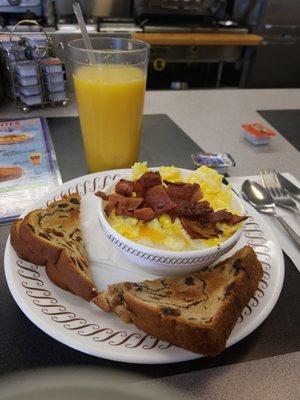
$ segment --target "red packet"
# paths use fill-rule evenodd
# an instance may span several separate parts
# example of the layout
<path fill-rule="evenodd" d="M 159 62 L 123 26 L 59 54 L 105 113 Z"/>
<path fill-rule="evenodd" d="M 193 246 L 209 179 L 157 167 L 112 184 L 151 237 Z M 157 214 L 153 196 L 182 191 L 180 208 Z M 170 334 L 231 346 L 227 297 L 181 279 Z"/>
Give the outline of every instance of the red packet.
<path fill-rule="evenodd" d="M 248 140 L 250 142 L 255 145 L 260 145 L 267 144 L 270 142 L 270 138 L 276 135 L 276 133 L 260 123 L 254 123 L 250 124 L 246 124 L 242 125 L 244 138 Z"/>

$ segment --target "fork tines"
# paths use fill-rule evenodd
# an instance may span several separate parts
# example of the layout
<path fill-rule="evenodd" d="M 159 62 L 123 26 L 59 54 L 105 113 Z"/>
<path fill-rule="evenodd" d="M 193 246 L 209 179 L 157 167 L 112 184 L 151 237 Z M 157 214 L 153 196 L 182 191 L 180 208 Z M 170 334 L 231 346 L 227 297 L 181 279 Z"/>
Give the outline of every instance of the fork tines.
<path fill-rule="evenodd" d="M 260 170 L 260 174 L 263 185 L 269 193 L 273 199 L 276 204 L 295 213 L 299 214 L 299 210 L 296 203 L 286 192 L 281 183 L 275 170 L 274 169 L 270 170 Z"/>
<path fill-rule="evenodd" d="M 263 185 L 269 192 L 273 198 L 280 197 L 286 197 L 286 195 L 282 186 L 278 179 L 276 171 L 273 169 L 271 170 L 261 170 L 260 173 L 261 178 Z"/>

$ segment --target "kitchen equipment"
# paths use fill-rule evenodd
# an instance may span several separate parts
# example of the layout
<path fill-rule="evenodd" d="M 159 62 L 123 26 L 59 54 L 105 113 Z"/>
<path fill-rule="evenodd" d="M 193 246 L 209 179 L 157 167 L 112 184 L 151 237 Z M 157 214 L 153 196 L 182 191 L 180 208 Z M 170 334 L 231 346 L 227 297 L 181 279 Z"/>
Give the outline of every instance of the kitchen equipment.
<path fill-rule="evenodd" d="M 42 13 L 42 1 L 40 0 L 0 0 L 0 14 L 4 13 L 13 14 L 20 14 L 31 13 L 41 17 Z"/>
<path fill-rule="evenodd" d="M 163 16 L 176 21 L 188 18 L 190 20 L 196 20 L 203 16 L 214 16 L 221 8 L 225 6 L 226 0 L 205 0 L 201 1 L 193 0 L 143 0 L 134 0 L 133 3 L 134 14 L 136 18 L 143 19 L 150 19 L 155 20 L 159 19 Z"/>
<path fill-rule="evenodd" d="M 276 205 L 277 205 L 295 213 L 300 214 L 296 202 L 285 192 L 278 179 L 275 170 L 261 170 L 260 174 L 263 185 L 268 191 L 273 199 Z"/>
<path fill-rule="evenodd" d="M 83 14 L 88 17 L 111 17 L 116 18 L 129 17 L 130 13 L 131 5 L 130 6 L 131 0 L 87 0 L 79 1 Z M 55 9 L 58 19 L 73 15 L 73 6 L 74 0 L 54 0 Z"/>
<path fill-rule="evenodd" d="M 300 60 L 299 56 L 300 50 L 300 4 L 299 0 L 235 0 L 235 8 L 234 17 L 239 20 L 247 24 L 254 33 L 263 36 L 264 40 L 258 48 L 255 56 L 250 64 L 246 84 L 249 87 L 300 87 Z M 282 73 L 282 71 L 288 71 L 288 73 Z"/>
<path fill-rule="evenodd" d="M 243 184 L 241 190 L 242 194 L 246 201 L 247 201 L 255 208 L 259 211 L 270 215 L 277 219 L 282 225 L 286 230 L 300 248 L 300 237 L 286 222 L 283 217 L 282 217 L 276 213 L 276 209 L 275 204 L 271 196 L 263 187 L 254 181 L 246 180 Z"/>
<path fill-rule="evenodd" d="M 47 56 L 52 53 L 52 42 L 45 30 L 34 20 L 23 20 L 16 24 L 10 33 L 9 47 L 7 49 L 2 45 L 5 61 L 5 69 L 10 85 L 10 89 L 11 97 L 24 112 L 29 112 L 29 107 L 39 105 L 43 106 L 59 103 L 66 106 L 67 100 L 65 86 L 61 87 L 58 94 L 58 90 L 46 90 L 54 83 L 64 83 L 65 72 L 63 71 L 62 62 L 57 58 Z M 36 26 L 43 32 L 36 34 L 20 34 L 16 41 L 14 34 L 17 28 L 23 24 Z M 19 58 L 18 52 L 20 45 L 24 46 L 28 58 L 24 60 Z M 15 57 L 10 57 L 11 53 Z"/>
<path fill-rule="evenodd" d="M 277 173 L 277 177 L 279 181 L 284 189 L 288 193 L 297 200 L 300 201 L 300 188 L 298 187 L 282 175 L 283 174 Z"/>

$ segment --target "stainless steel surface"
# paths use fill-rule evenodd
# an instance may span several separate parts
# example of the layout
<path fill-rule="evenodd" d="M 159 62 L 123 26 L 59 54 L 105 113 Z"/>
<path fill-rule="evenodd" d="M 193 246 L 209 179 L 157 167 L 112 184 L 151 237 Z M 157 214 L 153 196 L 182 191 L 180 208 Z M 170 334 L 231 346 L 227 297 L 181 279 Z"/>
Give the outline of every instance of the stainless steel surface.
<path fill-rule="evenodd" d="M 281 34 L 285 32 L 292 31 L 300 33 L 300 4 L 299 0 L 262 0 L 262 6 L 261 17 L 259 21 L 258 27 L 258 31 L 262 33 L 268 33 L 272 32 Z"/>
<path fill-rule="evenodd" d="M 195 0 L 133 0 L 134 14 L 138 17 L 160 15 L 177 16 L 214 15 L 221 7 L 225 5 L 225 0 L 201 0 L 203 1 Z"/>
<path fill-rule="evenodd" d="M 264 188 L 268 191 L 276 205 L 298 214 L 300 214 L 299 210 L 296 203 L 285 191 L 278 179 L 277 174 L 275 170 L 261 170 L 260 173 L 261 178 Z"/>
<path fill-rule="evenodd" d="M 283 176 L 282 174 L 278 173 L 277 176 L 283 188 L 293 197 L 297 200 L 300 201 L 300 188 L 295 185 Z"/>
<path fill-rule="evenodd" d="M 262 88 L 260 87 L 268 88 L 277 87 L 275 88 L 294 87 L 300 87 L 300 56 L 300 37 L 292 36 L 283 38 L 278 36 L 264 35 L 264 40 L 261 46 L 258 47 L 253 63 L 250 67 L 247 82 L 247 87 Z"/>
<path fill-rule="evenodd" d="M 129 33 L 134 32 L 143 32 L 143 29 L 133 22 L 125 22 L 119 21 L 121 22 L 101 22 L 99 25 L 99 31 L 102 32 L 112 33 L 117 32 L 125 32 Z"/>
<path fill-rule="evenodd" d="M 300 87 L 300 59 L 299 55 L 300 51 L 300 0 L 235 0 L 233 16 L 239 22 L 247 24 L 252 32 L 256 33 L 264 37 L 264 41 L 258 48 L 255 56 L 250 63 L 245 81 L 247 87 L 261 88 L 262 87 Z M 288 71 L 288 73 L 283 73 L 283 71 Z"/>
<path fill-rule="evenodd" d="M 153 61 L 158 58 L 162 58 L 168 63 L 215 63 L 224 62 L 233 63 L 238 61 L 241 59 L 243 50 L 242 46 L 173 46 L 152 46 L 151 51 L 151 60 Z"/>
<path fill-rule="evenodd" d="M 79 1 L 84 15 L 88 17 L 130 17 L 130 0 L 82 0 Z M 75 0 L 54 0 L 56 13 L 58 17 L 63 16 L 73 16 L 73 10 L 72 5 Z"/>
<path fill-rule="evenodd" d="M 253 181 L 247 180 L 243 183 L 241 192 L 245 200 L 247 201 L 255 208 L 259 211 L 270 215 L 277 219 L 286 230 L 298 246 L 300 247 L 300 237 L 286 222 L 281 216 L 276 213 L 276 209 L 275 204 L 270 194 L 260 185 Z"/>
<path fill-rule="evenodd" d="M 22 14 L 27 12 L 31 12 L 34 13 L 39 16 L 43 15 L 42 14 L 42 1 L 40 0 L 0 0 L 0 13 L 6 13 L 13 14 L 11 13 Z"/>
<path fill-rule="evenodd" d="M 61 32 L 74 33 L 80 33 L 80 30 L 78 25 L 77 24 L 59 23 L 57 25 L 57 31 Z M 95 33 L 98 31 L 97 24 L 86 24 L 87 31 L 90 33 Z"/>
<path fill-rule="evenodd" d="M 145 32 L 152 33 L 158 32 L 169 33 L 174 33 L 178 32 L 187 33 L 244 33 L 248 33 L 248 29 L 246 27 L 240 26 L 233 27 L 233 26 L 225 28 L 224 26 L 220 26 L 216 25 L 206 26 L 200 23 L 197 25 L 190 24 L 178 25 L 156 25 L 146 24 L 143 28 Z"/>

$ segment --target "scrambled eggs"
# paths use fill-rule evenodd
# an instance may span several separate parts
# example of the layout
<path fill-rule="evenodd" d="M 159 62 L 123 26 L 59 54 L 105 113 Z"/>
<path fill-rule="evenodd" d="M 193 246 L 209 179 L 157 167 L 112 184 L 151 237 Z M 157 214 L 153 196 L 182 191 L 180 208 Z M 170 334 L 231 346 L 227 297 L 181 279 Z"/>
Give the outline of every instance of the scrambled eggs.
<path fill-rule="evenodd" d="M 175 251 L 193 250 L 215 246 L 227 239 L 240 228 L 241 224 L 237 224 L 232 226 L 225 224 L 217 224 L 219 228 L 223 231 L 223 234 L 216 238 L 206 239 L 191 239 L 182 226 L 180 221 L 177 217 L 173 223 L 170 217 L 166 213 L 146 223 L 140 221 L 134 217 L 130 217 L 116 216 L 113 211 L 108 219 L 112 227 L 122 235 L 131 240 L 148 246 Z M 238 210 L 232 209 L 232 195 L 230 186 L 223 186 L 222 183 L 223 176 L 219 174 L 213 169 L 203 166 L 183 177 L 180 170 L 173 166 L 164 166 L 159 168 L 162 179 L 174 182 L 184 181 L 190 183 L 199 183 L 203 196 L 203 200 L 208 200 L 215 211 L 225 209 L 234 213 L 238 214 Z M 139 162 L 133 165 L 132 170 L 132 179 L 136 180 L 149 170 L 146 162 L 141 163 Z"/>

